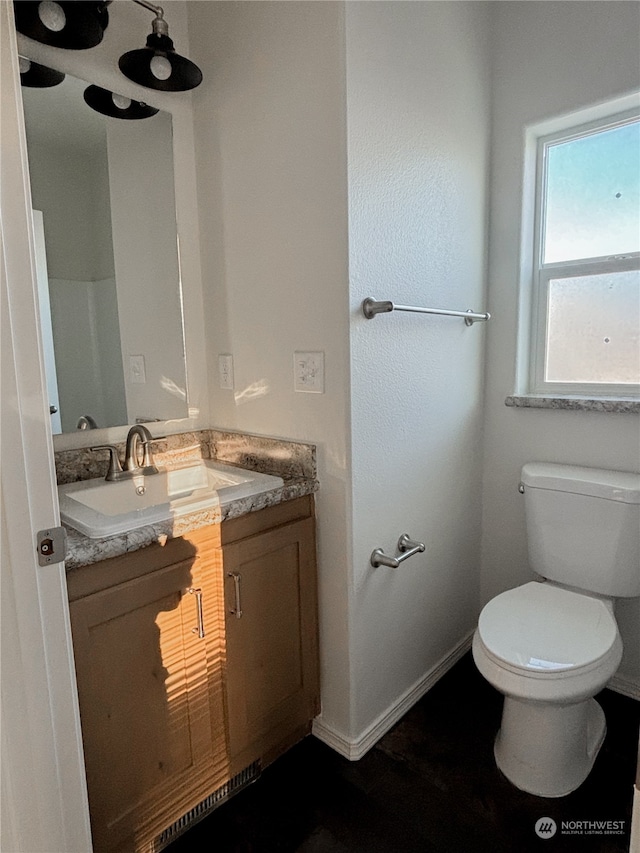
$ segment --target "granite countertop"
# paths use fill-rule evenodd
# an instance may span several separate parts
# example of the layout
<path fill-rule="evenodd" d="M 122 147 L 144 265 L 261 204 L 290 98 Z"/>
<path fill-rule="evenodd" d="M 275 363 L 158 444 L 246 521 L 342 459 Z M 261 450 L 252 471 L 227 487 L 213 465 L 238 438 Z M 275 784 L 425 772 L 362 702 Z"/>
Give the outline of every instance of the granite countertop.
<path fill-rule="evenodd" d="M 197 511 L 179 518 L 140 527 L 126 533 L 103 539 L 92 539 L 67 526 L 67 555 L 65 561 L 67 571 L 89 565 L 180 536 L 191 531 L 314 493 L 318 488 L 315 445 L 300 442 L 211 429 L 173 435 L 154 442 L 156 463 L 170 467 L 183 464 L 186 460 L 212 459 L 244 469 L 280 476 L 284 482 L 282 486 L 253 496 L 234 500 L 225 505 Z M 104 474 L 106 459 L 86 449 L 56 452 L 56 466 L 59 484 L 88 479 Z"/>
<path fill-rule="evenodd" d="M 90 538 L 70 527 L 65 525 L 67 533 L 67 554 L 65 561 L 67 571 L 90 565 L 100 561 L 138 550 L 154 543 L 164 544 L 168 539 L 184 535 L 191 531 L 237 517 L 316 492 L 318 488 L 317 480 L 308 478 L 292 478 L 285 481 L 283 486 L 257 495 L 232 501 L 226 505 L 192 513 L 179 518 L 140 527 L 126 533 L 103 539 Z"/>

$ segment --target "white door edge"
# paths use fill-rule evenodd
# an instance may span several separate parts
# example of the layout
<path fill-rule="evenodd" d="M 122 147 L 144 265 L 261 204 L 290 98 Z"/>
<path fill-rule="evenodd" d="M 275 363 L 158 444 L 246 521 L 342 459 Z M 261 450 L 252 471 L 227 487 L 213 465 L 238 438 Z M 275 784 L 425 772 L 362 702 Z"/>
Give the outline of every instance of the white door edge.
<path fill-rule="evenodd" d="M 2 528 L 0 534 L 2 580 L 2 701 L 0 708 L 2 731 L 2 815 L 0 849 L 15 853 L 84 853 L 91 850 L 91 843 L 81 735 L 63 562 L 40 568 L 35 549 L 35 531 L 59 524 L 52 442 L 38 320 L 33 231 L 15 35 L 11 2 L 0 2 L 0 73 L 2 93 L 0 104 L 0 256 L 2 370 L 0 439 Z"/>

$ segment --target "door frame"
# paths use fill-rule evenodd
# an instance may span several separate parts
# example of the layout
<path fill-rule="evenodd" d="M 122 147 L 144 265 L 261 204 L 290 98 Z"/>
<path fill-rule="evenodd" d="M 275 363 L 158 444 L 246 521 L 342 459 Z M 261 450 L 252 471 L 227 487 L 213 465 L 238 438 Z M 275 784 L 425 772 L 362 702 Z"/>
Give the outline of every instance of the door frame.
<path fill-rule="evenodd" d="M 1 768 L 1 849 L 15 853 L 36 853 L 55 850 L 67 853 L 85 853 L 92 850 L 64 563 L 60 562 L 40 567 L 37 558 L 35 532 L 59 525 L 54 457 L 39 323 L 33 225 L 15 30 L 11 2 L 0 0 L 0 74 L 2 94 L 0 101 L 0 200 L 1 384 L 0 456 L 2 467 L 0 486 L 1 515 L 2 631 Z"/>

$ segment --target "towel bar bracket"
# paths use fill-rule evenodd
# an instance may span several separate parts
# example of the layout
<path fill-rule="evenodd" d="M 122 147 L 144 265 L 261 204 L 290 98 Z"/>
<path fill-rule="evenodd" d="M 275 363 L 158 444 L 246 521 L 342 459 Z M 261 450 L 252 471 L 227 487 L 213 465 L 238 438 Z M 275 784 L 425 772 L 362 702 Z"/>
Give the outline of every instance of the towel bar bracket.
<path fill-rule="evenodd" d="M 392 312 L 394 309 L 394 303 L 390 301 L 377 301 L 369 297 L 364 300 L 362 304 L 362 309 L 364 316 L 368 319 L 373 319 L 377 314 L 381 313 Z"/>

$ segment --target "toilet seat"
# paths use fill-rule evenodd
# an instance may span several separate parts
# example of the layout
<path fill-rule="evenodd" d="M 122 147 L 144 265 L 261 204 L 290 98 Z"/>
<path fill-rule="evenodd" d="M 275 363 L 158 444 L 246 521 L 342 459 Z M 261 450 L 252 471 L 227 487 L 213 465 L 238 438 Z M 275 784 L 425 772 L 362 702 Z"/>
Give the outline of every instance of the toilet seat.
<path fill-rule="evenodd" d="M 548 583 L 532 582 L 502 593 L 488 603 L 480 615 L 477 632 L 484 652 L 494 664 L 521 677 L 549 680 L 564 679 L 584 674 L 598 667 L 617 650 L 618 629 L 611 610 L 605 601 L 565 589 Z"/>

